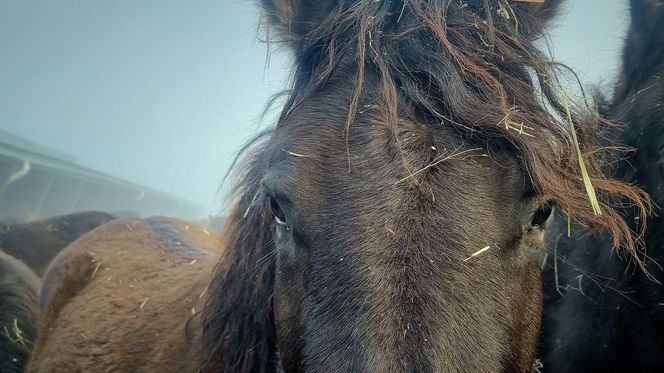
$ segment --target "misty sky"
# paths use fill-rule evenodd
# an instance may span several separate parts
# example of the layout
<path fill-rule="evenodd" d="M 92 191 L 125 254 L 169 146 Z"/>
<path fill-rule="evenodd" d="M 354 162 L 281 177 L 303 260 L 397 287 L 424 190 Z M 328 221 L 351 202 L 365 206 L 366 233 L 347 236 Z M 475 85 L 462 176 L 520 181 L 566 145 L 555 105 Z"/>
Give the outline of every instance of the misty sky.
<path fill-rule="evenodd" d="M 254 133 L 258 125 L 258 116 L 269 97 L 284 87 L 289 65 L 284 53 L 273 54 L 270 64 L 266 66 L 266 46 L 257 40 L 258 11 L 252 0 L 112 0 L 64 0 L 60 1 L 0 0 L 0 128 L 75 156 L 80 164 L 183 197 L 204 206 L 209 213 L 223 208 L 222 197 L 217 193 L 220 181 L 238 147 Z M 627 19 L 627 0 L 568 0 L 568 11 L 557 20 L 553 35 L 553 47 L 557 58 L 573 66 L 587 84 L 610 84 L 614 76 Z"/>

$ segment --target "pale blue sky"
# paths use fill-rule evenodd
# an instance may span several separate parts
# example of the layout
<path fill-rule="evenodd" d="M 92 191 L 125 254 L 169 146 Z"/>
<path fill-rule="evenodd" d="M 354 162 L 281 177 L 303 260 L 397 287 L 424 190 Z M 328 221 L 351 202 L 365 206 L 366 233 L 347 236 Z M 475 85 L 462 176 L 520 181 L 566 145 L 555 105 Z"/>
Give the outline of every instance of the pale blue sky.
<path fill-rule="evenodd" d="M 181 196 L 206 207 L 210 213 L 224 206 L 217 192 L 220 181 L 237 149 L 257 128 L 259 114 L 269 97 L 284 87 L 289 65 L 283 53 L 277 54 L 266 69 L 266 46 L 256 40 L 258 13 L 252 0 L 105 0 L 64 0 L 60 1 L 0 0 L 0 127 L 36 142 L 70 153 L 86 166 Z M 558 58 L 573 66 L 587 83 L 610 83 L 614 77 L 627 17 L 626 0 L 568 0 L 568 11 L 557 21 L 553 34 L 553 47 Z"/>

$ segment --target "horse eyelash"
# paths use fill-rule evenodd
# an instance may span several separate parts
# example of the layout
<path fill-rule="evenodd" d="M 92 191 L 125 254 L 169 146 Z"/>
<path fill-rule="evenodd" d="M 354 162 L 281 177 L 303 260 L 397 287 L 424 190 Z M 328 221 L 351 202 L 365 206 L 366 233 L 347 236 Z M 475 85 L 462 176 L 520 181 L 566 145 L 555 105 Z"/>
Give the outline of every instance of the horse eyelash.
<path fill-rule="evenodd" d="M 257 197 L 254 200 L 251 205 L 252 208 L 258 205 L 265 203 L 269 203 L 270 194 L 269 196 L 269 194 L 265 192 L 264 188 L 261 187 L 257 193 Z"/>

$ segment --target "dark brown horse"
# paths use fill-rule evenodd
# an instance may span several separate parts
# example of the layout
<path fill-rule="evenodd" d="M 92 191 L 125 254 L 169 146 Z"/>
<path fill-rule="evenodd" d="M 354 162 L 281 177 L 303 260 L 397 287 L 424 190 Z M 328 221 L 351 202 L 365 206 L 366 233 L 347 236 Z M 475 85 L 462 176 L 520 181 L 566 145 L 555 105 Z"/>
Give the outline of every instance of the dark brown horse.
<path fill-rule="evenodd" d="M 102 212 L 89 211 L 59 216 L 37 221 L 19 224 L 0 224 L 0 249 L 22 261 L 35 271 L 38 276 L 42 276 L 51 260 L 64 248 L 82 235 L 99 226 L 116 218 L 112 215 Z"/>
<path fill-rule="evenodd" d="M 37 322 L 37 294 L 39 290 L 39 280 L 33 271 L 20 261 L 1 251 L 0 252 L 0 373 L 22 373 L 27 364 L 32 346 L 36 338 Z"/>
<path fill-rule="evenodd" d="M 597 136 L 606 130 L 599 118 L 583 108 L 569 109 L 557 86 L 558 67 L 539 52 L 535 43 L 560 1 L 547 1 L 544 5 L 498 0 L 388 0 L 364 1 L 263 0 L 262 5 L 272 29 L 294 54 L 294 85 L 277 125 L 249 146 L 236 188 L 237 201 L 225 223 L 223 253 L 213 271 L 214 256 L 161 243 L 170 233 L 153 234 L 148 226 L 139 234 L 115 239 L 120 223 L 108 225 L 77 242 L 55 260 L 44 281 L 57 285 L 45 297 L 49 305 L 29 370 L 36 372 L 87 370 L 253 372 L 347 372 L 529 371 L 534 361 L 541 314 L 540 262 L 547 219 L 554 204 L 574 212 L 576 217 L 613 233 L 614 243 L 633 250 L 632 232 L 612 207 L 612 197 L 624 197 L 641 206 L 644 198 L 638 189 L 602 176 Z M 600 203 L 593 210 L 583 181 L 585 177 L 595 186 Z M 133 295 L 126 285 L 134 275 L 150 291 Z M 204 304 L 196 297 L 208 283 L 202 316 L 191 318 Z"/>
<path fill-rule="evenodd" d="M 567 238 L 567 225 L 563 217 L 559 222 L 561 239 L 552 241 L 544 276 L 546 296 L 541 355 L 545 372 L 660 372 L 664 371 L 664 286 L 664 217 L 661 210 L 648 219 L 640 257 L 647 266 L 647 273 L 635 267 L 630 258 L 610 252 L 610 241 L 605 235 L 588 235 L 581 226 L 575 225 L 572 238 Z M 664 207 L 664 27 L 664 0 L 630 0 L 632 22 L 624 45 L 621 73 L 614 93 L 606 109 L 606 114 L 625 125 L 623 131 L 619 132 L 617 141 L 637 149 L 607 169 L 615 177 L 641 186 L 648 192 L 659 207 Z M 642 224 L 642 216 L 627 204 L 621 210 L 635 228 Z"/>

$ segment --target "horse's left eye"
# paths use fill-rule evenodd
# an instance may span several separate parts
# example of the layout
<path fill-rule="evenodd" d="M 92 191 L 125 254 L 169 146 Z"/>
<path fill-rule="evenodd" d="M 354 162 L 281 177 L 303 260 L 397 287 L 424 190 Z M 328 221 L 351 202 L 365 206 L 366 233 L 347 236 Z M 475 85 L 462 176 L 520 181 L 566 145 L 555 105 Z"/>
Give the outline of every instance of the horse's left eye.
<path fill-rule="evenodd" d="M 538 208 L 538 209 L 533 215 L 531 221 L 531 226 L 535 228 L 542 228 L 545 224 L 549 218 L 552 212 L 552 206 L 548 203 L 546 203 Z"/>
<path fill-rule="evenodd" d="M 274 216 L 275 222 L 276 223 L 289 229 L 285 215 L 279 205 L 275 198 L 271 197 L 270 196 L 269 201 L 271 210 Z"/>

